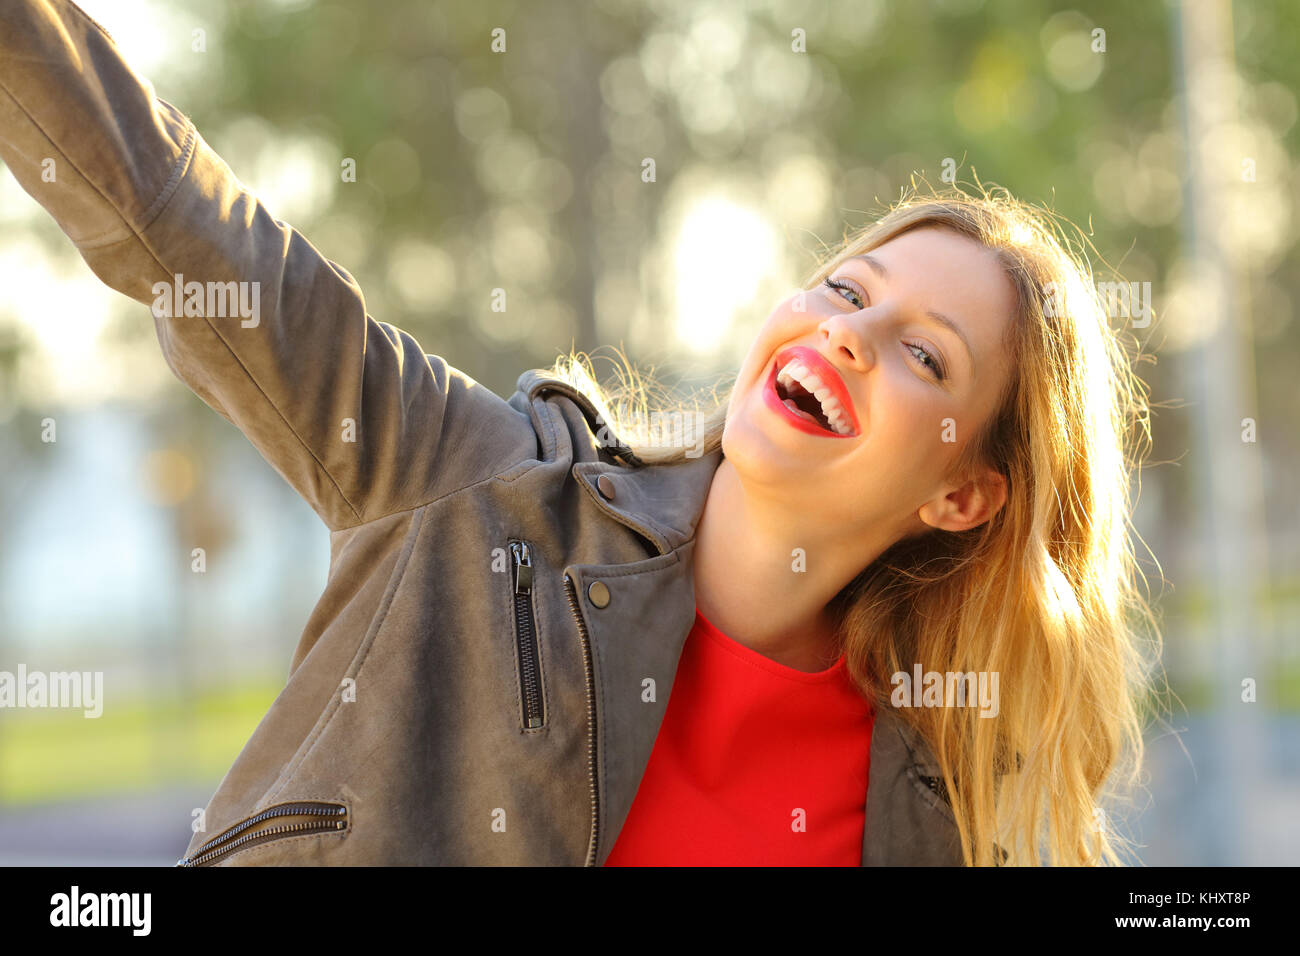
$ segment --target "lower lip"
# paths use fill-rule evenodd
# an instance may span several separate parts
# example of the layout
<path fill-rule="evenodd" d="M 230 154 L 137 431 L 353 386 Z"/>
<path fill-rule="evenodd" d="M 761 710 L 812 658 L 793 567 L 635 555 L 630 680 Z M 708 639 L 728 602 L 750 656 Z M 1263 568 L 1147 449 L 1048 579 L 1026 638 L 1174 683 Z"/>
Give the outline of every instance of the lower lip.
<path fill-rule="evenodd" d="M 786 422 L 795 428 L 815 436 L 833 438 L 853 438 L 853 434 L 843 435 L 823 428 L 797 415 L 788 408 L 781 399 L 776 390 L 777 376 L 777 367 L 775 361 L 768 377 L 763 396 L 765 403 L 774 411 L 784 418 Z"/>

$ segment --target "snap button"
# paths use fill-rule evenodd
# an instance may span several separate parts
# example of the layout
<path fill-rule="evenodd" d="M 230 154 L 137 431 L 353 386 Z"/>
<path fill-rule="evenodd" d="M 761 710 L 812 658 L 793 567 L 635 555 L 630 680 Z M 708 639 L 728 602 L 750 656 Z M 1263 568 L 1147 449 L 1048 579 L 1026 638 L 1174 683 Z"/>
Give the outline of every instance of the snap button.
<path fill-rule="evenodd" d="M 607 500 L 615 498 L 615 486 L 613 480 L 607 475 L 601 475 L 597 481 L 597 487 L 601 495 Z"/>
<path fill-rule="evenodd" d="M 602 581 L 594 581 L 589 586 L 587 591 L 589 599 L 594 606 L 598 608 L 605 608 L 610 602 L 611 596 L 608 588 Z"/>

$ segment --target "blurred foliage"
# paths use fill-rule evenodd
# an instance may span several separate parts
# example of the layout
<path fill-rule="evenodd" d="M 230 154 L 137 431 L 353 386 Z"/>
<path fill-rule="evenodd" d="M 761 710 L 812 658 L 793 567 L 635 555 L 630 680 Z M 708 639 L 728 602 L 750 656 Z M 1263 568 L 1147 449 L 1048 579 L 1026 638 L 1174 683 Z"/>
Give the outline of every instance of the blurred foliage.
<path fill-rule="evenodd" d="M 801 274 L 820 247 L 897 196 L 916 172 L 937 184 L 945 157 L 960 163 L 960 178 L 997 182 L 1028 201 L 1046 203 L 1088 231 L 1101 254 L 1133 281 L 1152 281 L 1159 307 L 1178 254 L 1183 227 L 1174 20 L 1170 4 L 1097 0 L 1078 6 L 1046 0 L 696 4 L 687 0 L 455 4 L 378 0 L 362 7 L 339 0 L 227 0 L 215 7 L 189 0 L 171 37 L 181 57 L 203 57 L 202 66 L 151 76 L 160 94 L 180 105 L 240 176 L 274 194 L 294 194 L 292 223 L 358 279 L 374 317 L 396 324 L 500 394 L 509 394 L 519 373 L 570 347 L 640 343 L 632 357 L 674 367 L 669 269 L 646 267 L 678 175 L 699 170 L 717 179 L 775 184 L 764 212 L 802 249 Z M 1300 88 L 1294 40 L 1300 19 L 1295 3 L 1236 3 L 1237 52 L 1247 84 L 1271 84 L 1267 97 L 1244 91 L 1241 102 L 1279 131 L 1288 157 L 1296 145 L 1295 100 L 1276 91 Z M 1300 283 L 1293 228 L 1282 261 L 1246 293 L 1261 309 L 1257 360 L 1264 421 L 1289 421 L 1300 415 L 1300 394 L 1288 386 L 1300 339 L 1290 314 Z M 1159 424 L 1153 460 L 1176 460 L 1192 438 L 1183 415 L 1167 413 Z M 1178 380 L 1160 363 L 1142 368 L 1158 401 L 1181 397 Z M 205 24 L 212 34 L 204 54 L 186 53 L 188 24 Z M 820 165 L 814 180 L 791 175 L 789 161 L 808 155 Z M 146 348 L 153 330 L 133 307 L 124 320 Z M 1167 520 L 1190 505 L 1183 482 L 1174 478 Z M 1274 451 L 1300 456 L 1292 436 L 1273 430 Z M 494 314 L 489 298 L 496 287 L 508 290 L 509 311 Z M 1090 30 L 1106 30 L 1105 54 L 1086 49 Z M 658 183 L 641 183 L 641 160 L 656 159 Z M 807 55 L 790 52 L 794 29 L 806 31 Z M 491 50 L 495 28 L 506 30 L 506 53 Z M 341 181 L 342 161 L 356 162 L 356 182 Z M 726 371 L 730 353 L 713 357 L 715 371 Z M 1158 349 L 1164 329 L 1149 330 Z"/>
<path fill-rule="evenodd" d="M 776 183 L 764 214 L 783 226 L 806 266 L 821 247 L 896 197 L 916 172 L 938 185 L 944 158 L 957 160 L 960 180 L 994 181 L 1026 200 L 1047 204 L 1088 232 L 1095 248 L 1131 281 L 1152 281 L 1158 310 L 1171 282 L 1184 230 L 1175 20 L 1166 4 L 1103 0 L 1078 7 L 1045 0 L 716 4 L 608 0 L 598 3 L 429 5 L 419 0 L 282 4 L 243 0 L 227 3 L 219 82 L 189 90 L 185 106 L 218 146 L 241 117 L 257 116 L 263 138 L 231 136 L 232 150 L 274 153 L 295 136 L 332 146 L 318 157 L 333 200 L 297 225 L 357 277 L 377 318 L 395 323 L 502 395 L 525 367 L 548 363 L 560 349 L 636 342 L 634 357 L 674 369 L 670 276 L 646 271 L 676 176 L 698 169 L 717 179 Z M 1273 84 L 1267 98 L 1243 92 L 1241 106 L 1265 115 L 1292 156 L 1298 133 L 1293 104 L 1276 90 L 1300 88 L 1293 43 L 1300 17 L 1294 4 L 1236 4 L 1237 43 L 1247 84 Z M 1265 309 L 1257 324 L 1261 419 L 1279 423 L 1300 417 L 1300 394 L 1288 385 L 1300 342 L 1289 308 L 1300 290 L 1293 229 L 1283 261 L 1244 293 Z M 1193 439 L 1175 370 L 1160 362 L 1141 367 L 1159 404 L 1153 461 L 1176 461 Z M 1187 483 L 1174 474 L 1166 483 L 1165 520 L 1174 523 L 1193 505 Z M 790 161 L 809 155 L 819 164 L 821 192 L 791 195 L 806 182 L 790 174 Z M 1300 455 L 1291 435 L 1268 432 L 1273 454 Z M 490 289 L 507 288 L 511 308 L 504 316 L 489 310 Z M 336 165 L 347 156 L 357 161 L 357 182 L 340 183 Z M 641 159 L 655 157 L 659 182 L 641 183 Z M 807 55 L 790 53 L 793 29 L 806 31 Z M 1105 54 L 1087 49 L 1090 32 L 1106 30 Z M 491 31 L 506 30 L 507 53 L 491 52 Z M 1153 352 L 1167 333 L 1159 321 L 1149 332 Z M 628 326 L 637 311 L 647 314 L 640 335 Z"/>

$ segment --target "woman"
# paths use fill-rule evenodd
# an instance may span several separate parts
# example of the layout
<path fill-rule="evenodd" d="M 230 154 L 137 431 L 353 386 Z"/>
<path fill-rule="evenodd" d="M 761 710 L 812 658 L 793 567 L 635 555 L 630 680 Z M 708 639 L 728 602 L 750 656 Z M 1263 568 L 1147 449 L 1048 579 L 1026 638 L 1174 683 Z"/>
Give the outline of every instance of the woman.
<path fill-rule="evenodd" d="M 353 278 L 267 212 L 175 108 L 125 65 L 111 39 L 68 0 L 22 0 L 0 10 L 0 155 L 26 190 L 49 210 L 101 280 L 152 308 L 163 355 L 181 380 L 240 429 L 332 529 L 330 579 L 294 653 L 289 680 L 215 794 L 181 864 L 588 864 L 689 861 L 944 864 L 1116 862 L 1120 839 L 1096 815 L 1105 784 L 1142 754 L 1134 693 L 1145 678 L 1130 615 L 1150 616 L 1132 586 L 1125 443 L 1146 405 L 1079 267 L 1029 209 L 1008 199 L 949 197 L 903 205 L 849 243 L 760 329 L 727 400 L 707 420 L 704 447 L 647 448 L 632 437 L 625 396 L 603 396 L 579 360 L 525 373 L 506 402 L 369 314 Z"/>
<path fill-rule="evenodd" d="M 1004 195 L 951 195 L 904 199 L 879 221 L 847 240 L 792 298 L 777 307 L 752 344 L 725 409 L 702 427 L 704 451 L 723 450 L 698 528 L 693 571 L 703 621 L 777 660 L 806 671 L 827 667 L 841 653 L 856 686 L 880 708 L 893 706 L 934 745 L 938 769 L 927 781 L 951 805 L 967 864 L 1044 859 L 1056 863 L 1118 862 L 1122 843 L 1105 825 L 1098 792 L 1119 765 L 1136 777 L 1142 754 L 1141 724 L 1133 696 L 1147 681 L 1147 664 L 1133 626 L 1155 620 L 1134 586 L 1135 565 L 1128 537 L 1130 443 L 1148 424 L 1145 395 L 1080 264 L 1063 247 L 1050 217 Z M 989 675 L 999 713 L 942 703 L 921 706 L 918 673 Z M 817 396 L 774 375 L 802 361 L 801 377 Z M 555 374 L 590 383 L 590 372 L 562 361 Z M 667 464 L 683 454 L 643 452 L 641 457 Z"/>

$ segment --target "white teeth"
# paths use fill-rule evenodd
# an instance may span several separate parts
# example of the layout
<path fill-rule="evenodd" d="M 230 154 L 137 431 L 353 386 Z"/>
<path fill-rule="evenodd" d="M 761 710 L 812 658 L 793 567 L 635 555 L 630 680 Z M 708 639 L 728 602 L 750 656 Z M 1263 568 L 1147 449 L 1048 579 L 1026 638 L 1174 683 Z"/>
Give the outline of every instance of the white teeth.
<path fill-rule="evenodd" d="M 847 435 L 852 433 L 847 412 L 826 384 L 797 359 L 792 361 L 779 371 L 777 377 L 778 382 L 788 388 L 793 382 L 797 382 L 820 402 L 823 412 L 835 433 Z"/>
<path fill-rule="evenodd" d="M 783 404 L 797 415 L 812 422 L 816 423 L 814 418 L 802 409 L 791 399 L 786 399 Z"/>

